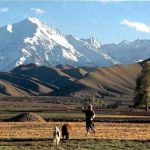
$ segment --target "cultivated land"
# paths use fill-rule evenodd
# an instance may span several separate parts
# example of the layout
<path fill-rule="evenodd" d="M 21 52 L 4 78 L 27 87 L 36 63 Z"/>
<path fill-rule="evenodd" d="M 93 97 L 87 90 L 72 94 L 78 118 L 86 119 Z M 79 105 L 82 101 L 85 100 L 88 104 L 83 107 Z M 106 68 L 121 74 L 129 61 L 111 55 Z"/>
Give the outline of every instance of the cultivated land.
<path fill-rule="evenodd" d="M 90 136 L 86 136 L 85 127 L 85 123 L 83 122 L 67 122 L 73 127 L 72 130 L 71 139 L 92 139 L 112 139 L 119 140 L 117 139 L 132 140 L 150 140 L 150 124 L 130 123 L 100 123 L 96 122 L 95 124 L 96 130 L 96 134 L 91 134 Z M 46 123 L 24 122 L 18 122 L 4 123 L 4 122 L 0 124 L 0 139 L 36 139 L 47 139 L 52 138 L 52 134 L 53 128 L 54 126 L 58 126 L 61 127 L 65 122 L 50 122 Z"/>
<path fill-rule="evenodd" d="M 67 150 L 77 149 L 78 150 L 95 150 L 104 149 L 108 150 L 133 149 L 146 150 L 150 149 L 150 114 L 140 110 L 133 110 L 131 111 L 127 109 L 126 110 L 112 109 L 96 109 L 96 118 L 95 122 L 96 134 L 91 134 L 90 136 L 86 136 L 85 128 L 85 124 L 84 120 L 85 118 L 83 113 L 81 113 L 80 102 L 77 101 L 76 104 L 73 100 L 69 103 L 66 98 L 62 103 L 55 98 L 53 102 L 46 98 L 40 98 L 35 100 L 34 98 L 26 99 L 9 99 L 5 98 L 0 100 L 0 121 L 1 119 L 0 128 L 0 149 L 7 150 L 46 150 L 52 149 Z M 57 148 L 54 147 L 52 141 L 52 133 L 53 127 L 57 125 L 61 128 L 61 127 L 66 122 L 72 125 L 71 139 L 68 141 L 61 141 L 60 146 Z M 24 112 L 32 112 L 41 116 L 49 122 L 5 122 L 10 118 Z"/>
<path fill-rule="evenodd" d="M 97 150 L 101 148 L 106 149 L 125 149 L 123 148 L 130 149 L 138 149 L 140 150 L 142 148 L 146 150 L 150 149 L 150 142 L 149 144 L 150 136 L 150 124 L 128 123 L 95 123 L 96 130 L 96 134 L 91 134 L 90 136 L 86 136 L 85 131 L 85 123 L 83 122 L 68 122 L 73 126 L 71 134 L 71 138 L 69 141 L 61 142 L 60 146 L 57 149 L 93 149 L 97 149 Z M 17 123 L 11 122 L 13 123 L 1 123 L 0 126 L 0 146 L 1 144 L 0 149 L 42 149 L 40 150 L 47 149 L 54 149 L 54 146 L 52 144 L 52 130 L 55 125 L 60 126 L 66 122 L 59 122 L 37 123 Z"/>

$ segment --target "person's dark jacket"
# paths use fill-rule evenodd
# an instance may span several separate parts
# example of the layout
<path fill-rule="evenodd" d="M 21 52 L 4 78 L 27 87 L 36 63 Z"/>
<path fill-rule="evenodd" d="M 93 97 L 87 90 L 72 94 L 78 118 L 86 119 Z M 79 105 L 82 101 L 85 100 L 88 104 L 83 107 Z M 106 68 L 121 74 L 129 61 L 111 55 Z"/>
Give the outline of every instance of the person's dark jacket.
<path fill-rule="evenodd" d="M 95 117 L 95 113 L 94 110 L 88 110 L 90 109 L 84 110 L 82 108 L 82 112 L 85 113 L 86 119 L 86 121 L 90 121 Z"/>

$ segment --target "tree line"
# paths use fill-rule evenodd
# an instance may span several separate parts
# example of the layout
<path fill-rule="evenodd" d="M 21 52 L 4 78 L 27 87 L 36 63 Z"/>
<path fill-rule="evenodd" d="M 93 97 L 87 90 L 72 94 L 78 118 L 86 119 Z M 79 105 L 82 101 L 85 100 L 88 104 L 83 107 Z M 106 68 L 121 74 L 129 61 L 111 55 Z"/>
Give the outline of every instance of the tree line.
<path fill-rule="evenodd" d="M 136 83 L 135 96 L 135 106 L 140 107 L 145 107 L 146 110 L 149 110 L 150 102 L 150 61 L 147 61 L 149 62 L 145 62 L 143 65 L 143 68 L 141 74 L 137 79 Z"/>

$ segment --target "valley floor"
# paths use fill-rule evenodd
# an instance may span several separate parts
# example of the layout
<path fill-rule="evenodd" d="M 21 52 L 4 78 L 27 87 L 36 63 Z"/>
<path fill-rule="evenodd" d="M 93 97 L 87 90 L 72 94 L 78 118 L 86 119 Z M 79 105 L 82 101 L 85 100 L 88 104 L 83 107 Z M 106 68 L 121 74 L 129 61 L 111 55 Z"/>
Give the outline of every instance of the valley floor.
<path fill-rule="evenodd" d="M 85 122 L 68 122 L 72 127 L 71 135 L 71 139 L 69 141 L 61 142 L 57 149 L 52 144 L 52 135 L 53 127 L 57 125 L 61 128 L 61 127 L 65 122 L 58 122 L 34 123 L 30 122 L 30 123 L 13 122 L 9 123 L 1 122 L 0 125 L 0 150 L 46 150 L 50 149 L 67 150 L 71 150 L 75 149 L 80 150 L 86 150 L 91 149 L 97 150 L 101 149 L 105 150 L 118 150 L 122 149 L 133 150 L 131 149 L 142 150 L 140 149 L 146 150 L 150 149 L 150 123 L 101 123 L 99 122 L 95 123 L 96 130 L 96 134 L 91 134 L 90 136 L 86 136 L 85 127 Z"/>
<path fill-rule="evenodd" d="M 96 134 L 91 134 L 90 136 L 86 136 L 85 127 L 85 123 L 83 122 L 69 122 L 69 123 L 72 127 L 71 135 L 71 139 L 113 139 L 118 140 L 116 139 L 135 140 L 150 140 L 150 123 L 104 123 L 96 122 L 95 124 Z M 7 139 L 5 140 L 14 139 L 48 139 L 52 138 L 52 133 L 54 126 L 58 126 L 60 129 L 65 122 L 53 122 L 39 123 L 33 122 L 35 123 L 29 122 L 13 122 L 7 123 L 4 122 L 0 123 L 0 140 Z"/>
<path fill-rule="evenodd" d="M 86 136 L 85 127 L 85 122 L 83 122 L 85 115 L 81 111 L 81 104 L 75 103 L 59 103 L 65 99 L 59 99 L 56 104 L 56 99 L 52 100 L 48 98 L 44 99 L 39 98 L 39 100 L 31 99 L 7 99 L 2 98 L 0 102 L 0 150 L 55 150 L 53 149 L 62 150 L 125 150 L 150 150 L 150 113 L 143 110 L 118 110 L 116 109 L 96 110 L 96 120 L 101 122 L 95 122 L 96 134 L 91 134 L 90 136 Z M 61 128 L 62 125 L 68 122 L 72 127 L 71 136 L 69 141 L 61 142 L 57 148 L 53 146 L 52 139 L 52 134 L 54 126 L 58 126 Z M 35 113 L 39 115 L 49 122 L 3 122 L 12 117 L 25 112 L 30 112 Z M 104 122 L 107 120 L 109 122 Z M 55 118 L 55 122 L 53 121 Z"/>

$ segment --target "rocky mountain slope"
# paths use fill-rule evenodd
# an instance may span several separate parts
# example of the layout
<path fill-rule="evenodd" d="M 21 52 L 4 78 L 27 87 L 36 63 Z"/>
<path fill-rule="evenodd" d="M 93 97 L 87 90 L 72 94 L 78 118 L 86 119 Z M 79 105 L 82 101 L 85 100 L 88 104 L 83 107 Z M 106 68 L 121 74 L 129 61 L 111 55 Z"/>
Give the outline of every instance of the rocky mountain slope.
<path fill-rule="evenodd" d="M 118 44 L 100 44 L 94 37 L 86 39 L 81 39 L 76 36 L 72 35 L 65 35 L 56 29 L 47 25 L 36 18 L 29 17 L 19 22 L 14 24 L 10 24 L 0 28 L 0 71 L 9 71 L 16 67 L 20 65 L 33 63 L 37 65 L 46 66 L 69 65 L 76 67 L 88 66 L 89 67 L 102 67 L 111 66 L 117 64 L 129 64 L 144 60 L 150 57 L 150 40 L 138 40 L 131 42 L 123 41 Z"/>
<path fill-rule="evenodd" d="M 30 17 L 22 21 L 14 24 L 5 26 L 0 28 L 0 71 L 9 71 L 14 68 L 20 65 L 25 64 L 33 63 L 39 65 L 55 66 L 60 64 L 64 65 L 69 64 L 73 66 L 101 66 L 106 65 L 106 66 L 114 64 L 113 59 L 109 58 L 106 59 L 99 51 L 100 46 L 98 42 L 94 38 L 86 39 L 79 39 L 73 36 L 66 36 L 57 30 L 53 28 L 48 26 L 36 18 Z"/>

